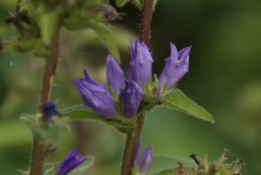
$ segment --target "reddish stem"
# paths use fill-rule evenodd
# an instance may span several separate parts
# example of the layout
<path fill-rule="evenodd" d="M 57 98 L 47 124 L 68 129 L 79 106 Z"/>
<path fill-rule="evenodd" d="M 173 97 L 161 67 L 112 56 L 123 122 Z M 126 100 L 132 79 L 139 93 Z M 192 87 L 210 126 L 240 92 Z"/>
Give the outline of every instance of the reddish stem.
<path fill-rule="evenodd" d="M 135 157 L 136 149 L 139 139 L 140 138 L 143 126 L 144 125 L 145 113 L 144 113 L 140 115 L 137 120 L 137 128 L 134 129 L 133 132 L 127 135 L 127 141 L 126 139 L 124 154 L 122 164 L 121 175 L 131 175 L 131 171 L 133 167 Z"/>
<path fill-rule="evenodd" d="M 150 34 L 151 22 L 153 10 L 153 0 L 144 0 L 144 4 L 142 12 L 143 12 L 141 22 L 140 39 L 140 40 L 145 42 L 148 47 L 149 47 Z"/>
<path fill-rule="evenodd" d="M 50 47 L 50 55 L 48 59 L 47 57 L 46 63 L 43 81 L 42 88 L 40 103 L 39 105 L 38 112 L 41 113 L 43 112 L 43 105 L 45 102 L 50 100 L 52 89 L 53 81 L 57 64 L 58 59 L 59 47 L 59 33 L 60 31 L 58 26 L 57 29 L 54 31 L 52 40 L 49 47 Z M 42 175 L 43 173 L 43 166 L 44 162 L 43 158 L 44 148 L 44 141 L 40 140 L 40 139 L 33 136 L 33 144 L 32 159 L 31 166 L 30 175 Z M 47 119 L 46 119 L 42 117 L 42 122 L 47 122 Z"/>

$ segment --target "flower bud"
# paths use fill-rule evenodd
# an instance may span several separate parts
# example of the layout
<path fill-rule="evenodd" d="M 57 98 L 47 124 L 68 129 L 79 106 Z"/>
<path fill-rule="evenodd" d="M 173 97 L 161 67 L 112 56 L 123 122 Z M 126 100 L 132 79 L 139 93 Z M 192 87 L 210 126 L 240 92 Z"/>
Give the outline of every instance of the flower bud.
<path fill-rule="evenodd" d="M 131 58 L 131 59 L 128 71 L 128 76 L 129 80 L 134 80 L 141 88 L 145 82 L 146 85 L 148 81 L 148 80 L 151 76 L 152 70 L 152 64 L 153 60 L 148 48 L 144 42 L 137 41 L 135 42 L 131 40 L 130 42 L 131 46 L 130 50 Z"/>
<path fill-rule="evenodd" d="M 123 86 L 125 81 L 124 74 L 122 70 L 115 60 L 112 55 L 108 55 L 106 59 L 107 69 L 107 75 L 108 85 L 113 88 L 114 92 L 118 95 L 120 94 L 120 91 L 122 87 Z"/>
<path fill-rule="evenodd" d="M 52 102 L 45 102 L 43 105 L 43 115 L 48 118 L 48 119 L 54 126 L 53 116 L 57 115 L 60 116 L 62 115 L 56 110 L 56 105 Z"/>
<path fill-rule="evenodd" d="M 135 81 L 130 80 L 126 80 L 125 83 L 126 83 L 126 87 L 122 90 L 120 94 L 121 98 L 122 108 L 122 113 L 125 118 L 130 118 L 134 116 L 137 112 L 139 106 L 142 100 L 144 93 L 142 90 Z"/>
<path fill-rule="evenodd" d="M 136 163 L 137 169 L 139 174 L 147 174 L 145 173 L 149 170 L 153 157 L 153 153 L 152 146 L 150 145 L 147 146 L 142 155 L 140 155 L 141 153 L 141 140 L 139 140 L 136 150 L 135 161 L 135 165 Z"/>
<path fill-rule="evenodd" d="M 136 149 L 135 158 L 134 162 L 137 163 L 138 163 L 138 162 L 140 158 L 141 150 L 142 142 L 141 144 L 141 139 L 139 139 Z"/>
<path fill-rule="evenodd" d="M 80 80 L 73 79 L 72 81 L 76 84 L 77 88 L 81 94 L 85 105 L 89 106 L 94 109 L 97 113 L 106 117 L 109 117 L 117 115 L 117 111 L 115 103 L 113 97 L 109 94 L 105 88 L 103 83 L 97 83 L 92 80 L 89 76 L 85 69 L 83 72 L 85 76 L 85 79 L 81 78 Z"/>
<path fill-rule="evenodd" d="M 74 147 L 68 154 L 66 157 L 59 165 L 55 170 L 55 171 L 59 171 L 55 174 L 58 175 L 66 175 L 71 171 L 77 167 L 87 159 L 83 157 L 82 157 L 78 150 Z"/>
<path fill-rule="evenodd" d="M 172 87 L 188 72 L 189 62 L 189 54 L 192 46 L 183 48 L 182 50 L 178 52 L 176 46 L 172 43 L 170 43 L 171 51 L 170 58 L 169 56 L 166 60 L 165 58 L 166 63 L 164 68 L 160 76 L 158 83 L 158 87 L 163 88 L 167 84 L 166 89 L 170 89 Z"/>

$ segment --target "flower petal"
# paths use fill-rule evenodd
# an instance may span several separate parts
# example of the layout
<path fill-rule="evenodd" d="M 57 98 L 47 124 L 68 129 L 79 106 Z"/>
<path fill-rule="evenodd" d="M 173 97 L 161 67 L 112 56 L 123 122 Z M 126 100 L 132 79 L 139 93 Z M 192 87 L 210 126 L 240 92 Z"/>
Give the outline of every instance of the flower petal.
<path fill-rule="evenodd" d="M 125 118 L 130 118 L 134 116 L 137 112 L 139 106 L 142 100 L 144 93 L 142 90 L 135 81 L 130 80 L 126 80 L 125 83 L 126 83 L 126 87 L 122 90 L 120 94 L 122 103 L 122 113 Z"/>
<path fill-rule="evenodd" d="M 178 53 L 176 46 L 172 43 L 170 43 L 171 49 L 171 53 L 169 58 L 165 59 L 166 63 L 164 68 L 160 76 L 158 84 L 158 87 L 162 87 L 161 88 L 167 85 L 166 89 L 170 89 L 172 87 L 188 72 L 189 62 L 189 54 L 192 46 L 184 48 L 180 51 Z"/>
<path fill-rule="evenodd" d="M 92 80 L 89 76 L 86 70 L 84 70 L 85 79 L 81 78 L 80 80 L 73 79 L 72 81 L 76 84 L 77 88 L 81 94 L 85 105 L 89 106 L 94 109 L 97 113 L 106 117 L 116 116 L 117 112 L 117 111 L 113 97 L 109 94 L 105 88 L 103 83 L 97 83 Z"/>
<path fill-rule="evenodd" d="M 131 44 L 130 52 L 131 56 L 131 59 L 128 71 L 128 77 L 130 80 L 134 80 L 141 88 L 145 82 L 146 85 L 148 80 L 151 76 L 152 70 L 152 66 L 153 60 L 148 48 L 144 42 L 137 41 L 135 42 L 131 40 L 130 42 Z"/>
<path fill-rule="evenodd" d="M 107 69 L 107 73 L 108 85 L 113 88 L 116 94 L 119 95 L 121 89 L 124 84 L 125 80 L 123 71 L 122 70 L 115 60 L 112 55 L 108 55 L 106 59 Z"/>

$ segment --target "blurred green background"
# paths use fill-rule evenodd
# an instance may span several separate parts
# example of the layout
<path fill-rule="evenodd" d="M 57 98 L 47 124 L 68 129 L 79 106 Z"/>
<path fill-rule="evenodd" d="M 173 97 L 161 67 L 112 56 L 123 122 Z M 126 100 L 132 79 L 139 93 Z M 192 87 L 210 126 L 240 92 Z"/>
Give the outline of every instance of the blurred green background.
<path fill-rule="evenodd" d="M 189 155 L 194 153 L 202 157 L 207 153 L 210 160 L 214 160 L 222 154 L 223 148 L 229 149 L 228 158 L 233 159 L 239 158 L 245 161 L 244 174 L 261 174 L 261 67 L 261 10 L 261 1 L 257 0 L 242 1 L 220 0 L 209 1 L 205 0 L 160 0 L 153 16 L 150 48 L 153 52 L 154 63 L 153 72 L 159 75 L 164 66 L 164 59 L 169 56 L 169 42 L 174 42 L 179 49 L 191 45 L 193 46 L 190 56 L 190 71 L 179 83 L 178 87 L 188 96 L 204 107 L 214 116 L 216 123 L 212 124 L 194 119 L 179 112 L 172 111 L 168 109 L 158 108 L 148 113 L 142 137 L 144 147 L 148 144 L 152 144 L 154 153 L 189 159 Z M 32 142 L 30 130 L 19 119 L 22 113 L 34 114 L 36 110 L 41 87 L 44 64 L 44 58 L 36 58 L 29 54 L 25 55 L 17 55 L 10 52 L 4 52 L 3 57 L 0 61 L 0 166 L 1 174 L 9 175 L 18 174 L 17 169 L 29 169 Z M 83 77 L 82 71 L 85 67 L 96 81 L 105 82 L 106 76 L 105 58 L 108 52 L 95 32 L 89 31 L 69 32 L 64 30 L 61 40 L 61 51 L 52 100 L 57 102 L 58 109 L 83 103 L 81 97 L 71 79 Z M 119 174 L 120 166 L 124 145 L 124 136 L 106 124 L 91 121 L 89 122 L 70 122 L 71 132 L 64 136 L 58 143 L 59 151 L 47 157 L 46 162 L 60 161 L 73 146 L 77 145 L 85 155 L 93 155 L 97 158 L 94 166 L 90 169 L 88 174 L 98 175 L 102 174 L 111 175 Z M 115 40 L 120 50 L 123 70 L 127 71 L 130 58 L 129 51 L 129 39 L 138 39 L 140 16 L 139 12 L 133 5 L 129 4 L 118 10 L 127 14 L 123 19 L 112 23 L 112 29 Z M 16 0 L 0 0 L 0 38 L 10 34 L 9 28 L 4 26 L 4 19 L 9 16 L 9 11 L 14 11 Z"/>

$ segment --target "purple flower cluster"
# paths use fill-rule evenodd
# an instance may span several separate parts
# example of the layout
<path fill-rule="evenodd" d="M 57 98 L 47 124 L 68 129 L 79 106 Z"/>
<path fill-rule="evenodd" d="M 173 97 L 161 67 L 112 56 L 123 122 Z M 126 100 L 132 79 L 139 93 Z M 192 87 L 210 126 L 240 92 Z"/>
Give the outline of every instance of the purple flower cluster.
<path fill-rule="evenodd" d="M 83 155 L 79 154 L 79 151 L 74 147 L 68 154 L 65 158 L 59 165 L 55 170 L 55 171 L 59 171 L 55 174 L 58 175 L 65 175 L 67 174 L 74 169 L 84 162 L 87 159 L 81 156 Z"/>
<path fill-rule="evenodd" d="M 121 109 L 122 115 L 126 118 L 130 118 L 134 116 L 137 112 L 140 104 L 145 93 L 142 91 L 142 87 L 147 84 L 152 72 L 152 65 L 153 61 L 152 56 L 149 50 L 144 42 L 137 41 L 135 42 L 131 40 L 131 46 L 130 51 L 131 59 L 128 71 L 127 72 L 128 76 L 128 80 L 125 80 L 124 73 L 111 55 L 108 55 L 106 59 L 107 69 L 107 77 L 109 88 L 113 90 L 121 99 Z M 118 112 L 116 107 L 115 102 L 112 96 L 106 89 L 103 83 L 97 83 L 92 80 L 89 76 L 86 70 L 83 71 L 85 78 L 81 78 L 80 80 L 74 79 L 73 80 L 82 96 L 85 105 L 89 106 L 102 116 L 109 117 L 116 116 Z M 189 54 L 191 47 L 187 47 L 178 52 L 176 46 L 171 43 L 171 55 L 166 60 L 166 64 L 158 82 L 158 89 L 168 89 L 172 87 L 188 72 Z"/>
<path fill-rule="evenodd" d="M 141 140 L 139 140 L 136 150 L 135 160 L 134 161 L 136 165 L 137 169 L 140 175 L 141 174 L 147 174 L 145 173 L 149 170 L 152 160 L 153 156 L 153 152 L 152 147 L 151 145 L 148 145 L 145 149 L 142 155 L 141 154 Z"/>

